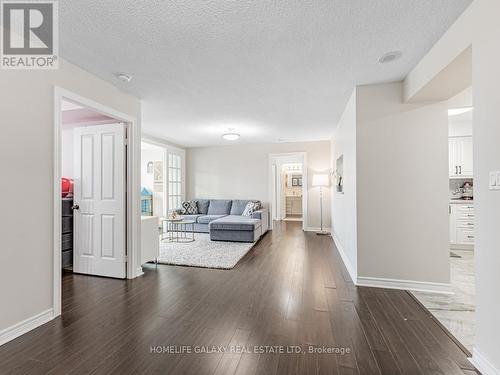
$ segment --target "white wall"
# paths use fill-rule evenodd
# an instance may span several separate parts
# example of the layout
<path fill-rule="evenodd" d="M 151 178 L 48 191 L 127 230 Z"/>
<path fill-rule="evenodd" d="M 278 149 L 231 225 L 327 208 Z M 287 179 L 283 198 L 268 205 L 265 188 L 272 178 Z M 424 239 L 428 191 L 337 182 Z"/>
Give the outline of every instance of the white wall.
<path fill-rule="evenodd" d="M 500 12 L 500 2 L 496 0 L 475 0 L 475 23 L 473 43 L 473 85 L 474 111 L 473 117 L 474 129 L 474 182 L 475 214 L 476 310 L 476 330 L 474 356 L 476 360 L 489 361 L 500 375 L 500 296 L 499 292 L 500 284 L 500 191 L 490 191 L 488 186 L 489 180 L 489 171 L 500 171 L 500 91 L 500 45 L 498 41 L 500 26 L 498 19 Z"/>
<path fill-rule="evenodd" d="M 363 277 L 415 281 L 429 283 L 449 283 L 449 270 L 448 163 L 448 125 L 447 106 L 445 102 L 431 105 L 402 103 L 403 87 L 401 82 L 363 86 L 357 87 L 357 171 L 358 263 L 358 277 Z"/>
<path fill-rule="evenodd" d="M 73 148 L 73 139 L 74 134 L 73 127 L 69 126 L 64 126 L 63 124 L 61 133 L 62 151 L 62 158 L 61 162 L 62 172 L 62 177 L 74 179 L 73 172 L 74 167 L 73 164 L 74 157 Z"/>
<path fill-rule="evenodd" d="M 470 57 L 470 50 L 468 50 L 472 42 L 472 34 L 473 30 L 476 26 L 475 15 L 470 10 L 475 6 L 477 2 L 483 0 L 475 0 L 472 4 L 455 22 L 452 26 L 435 45 L 432 49 L 418 64 L 408 75 L 405 80 L 404 91 L 404 97 L 405 101 L 417 100 L 418 101 L 439 100 L 446 100 L 450 97 L 440 97 L 440 95 L 447 94 L 451 88 L 457 88 L 463 83 L 468 84 L 461 89 L 464 89 L 470 85 L 470 71 L 452 76 L 461 69 L 456 69 L 453 64 L 458 56 L 465 55 L 465 61 Z M 470 70 L 470 65 L 466 61 L 463 65 Z"/>
<path fill-rule="evenodd" d="M 332 161 L 332 168 L 336 170 L 336 161 L 343 154 L 343 174 L 344 182 L 343 186 L 344 194 L 337 193 L 335 185 L 336 181 L 333 181 L 332 192 L 332 233 L 337 246 L 343 257 L 345 263 L 353 279 L 356 280 L 357 272 L 357 211 L 356 206 L 357 202 L 356 153 L 356 88 L 352 94 L 340 119 L 331 141 Z"/>
<path fill-rule="evenodd" d="M 422 287 L 426 289 L 446 289 L 449 281 L 448 166 L 448 120 L 446 103 L 425 105 L 417 104 L 403 104 L 403 82 L 386 84 L 358 86 L 351 97 L 332 138 L 332 153 L 331 164 L 335 168 L 337 158 L 344 154 L 344 195 L 333 192 L 332 205 L 332 218 L 334 238 L 354 281 L 359 284 L 392 286 L 403 281 L 408 288 Z"/>
<path fill-rule="evenodd" d="M 154 192 L 154 173 L 150 174 L 147 173 L 147 164 L 152 161 L 164 161 L 164 151 L 160 149 L 141 149 L 141 187 L 145 187 Z"/>
<path fill-rule="evenodd" d="M 0 121 L 2 129 L 0 140 L 0 170 L 2 171 L 0 205 L 5 214 L 0 216 L 0 262 L 2 269 L 0 276 L 0 295 L 2 299 L 2 306 L 0 310 L 0 331 L 53 307 L 53 165 L 54 143 L 54 84 L 140 119 L 140 101 L 85 71 L 61 59 L 59 69 L 52 71 L 28 71 L 0 70 Z M 22 266 L 22 278 L 19 268 L 15 265 Z M 139 155 L 140 147 L 133 152 Z M 136 163 L 134 169 L 141 167 Z"/>
<path fill-rule="evenodd" d="M 472 136 L 473 132 L 473 111 L 464 114 L 456 115 L 449 117 L 449 137 L 462 136 Z M 456 108 L 473 107 L 473 102 L 472 87 L 470 87 L 465 90 L 461 92 L 447 101 L 448 107 L 450 109 Z"/>
<path fill-rule="evenodd" d="M 312 174 L 320 172 L 328 172 L 330 167 L 330 144 L 327 140 L 317 142 L 302 142 L 294 143 L 233 145 L 214 147 L 192 148 L 187 149 L 186 162 L 186 180 L 187 186 L 186 195 L 188 199 L 199 198 L 257 199 L 261 200 L 264 204 L 269 205 L 269 154 L 274 153 L 299 152 L 307 152 L 309 197 L 308 198 L 308 227 L 320 227 L 319 188 L 311 186 Z M 324 196 L 324 227 L 330 228 L 330 195 L 328 191 Z"/>
<path fill-rule="evenodd" d="M 451 137 L 455 137 L 472 136 L 473 134 L 473 127 L 472 120 L 468 121 L 456 121 L 450 120 L 449 123 L 449 136 Z"/>
<path fill-rule="evenodd" d="M 452 62 L 456 53 L 472 44 L 472 77 L 474 108 L 473 119 L 474 153 L 475 242 L 476 312 L 476 329 L 473 359 L 484 375 L 500 374 L 500 346 L 497 341 L 500 336 L 500 297 L 498 290 L 500 283 L 500 232 L 498 228 L 500 221 L 500 191 L 489 191 L 489 171 L 500 171 L 500 95 L 498 91 L 500 84 L 500 46 L 497 39 L 500 34 L 500 24 L 497 19 L 500 12 L 500 2 L 496 0 L 475 0 L 467 10 L 409 75 L 406 80 L 407 98 L 418 95 L 424 85 L 435 80 L 443 68 Z"/>

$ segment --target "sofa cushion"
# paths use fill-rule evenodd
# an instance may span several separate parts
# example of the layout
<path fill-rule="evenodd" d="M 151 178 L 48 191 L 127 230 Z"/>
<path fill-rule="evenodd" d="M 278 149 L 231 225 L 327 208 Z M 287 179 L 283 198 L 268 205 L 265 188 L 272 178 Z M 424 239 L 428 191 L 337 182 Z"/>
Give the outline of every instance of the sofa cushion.
<path fill-rule="evenodd" d="M 243 212 L 248 202 L 251 202 L 248 200 L 233 200 L 232 203 L 230 214 L 231 215 L 242 215 Z"/>
<path fill-rule="evenodd" d="M 257 229 L 261 226 L 261 220 L 243 216 L 237 215 L 230 215 L 218 219 L 214 221 L 210 222 L 209 226 L 210 230 L 234 230 L 253 231 Z"/>
<path fill-rule="evenodd" d="M 197 218 L 197 222 L 200 224 L 207 224 L 215 220 L 223 218 L 223 217 L 227 215 L 202 215 Z"/>
<path fill-rule="evenodd" d="M 231 210 L 232 201 L 230 200 L 210 200 L 210 202 L 207 214 L 210 215 L 229 215 Z"/>
<path fill-rule="evenodd" d="M 198 213 L 205 215 L 208 214 L 209 202 L 211 202 L 207 199 L 198 199 L 197 201 L 196 199 L 198 209 Z"/>
<path fill-rule="evenodd" d="M 200 216 L 204 216 L 200 214 L 194 214 L 192 215 L 188 214 L 186 215 L 181 215 L 184 220 L 192 220 L 196 222 L 197 222 L 197 220 Z"/>

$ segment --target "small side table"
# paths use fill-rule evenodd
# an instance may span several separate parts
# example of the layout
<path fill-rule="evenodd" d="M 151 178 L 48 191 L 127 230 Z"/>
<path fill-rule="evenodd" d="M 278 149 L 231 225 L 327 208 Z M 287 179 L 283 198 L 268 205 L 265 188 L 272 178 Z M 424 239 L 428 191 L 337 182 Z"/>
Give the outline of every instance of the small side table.
<path fill-rule="evenodd" d="M 175 219 L 162 218 L 162 233 L 161 240 L 171 242 L 195 242 L 194 227 L 195 221 L 191 220 Z M 190 224 L 191 228 L 187 228 Z M 187 236 L 189 232 L 191 235 Z"/>

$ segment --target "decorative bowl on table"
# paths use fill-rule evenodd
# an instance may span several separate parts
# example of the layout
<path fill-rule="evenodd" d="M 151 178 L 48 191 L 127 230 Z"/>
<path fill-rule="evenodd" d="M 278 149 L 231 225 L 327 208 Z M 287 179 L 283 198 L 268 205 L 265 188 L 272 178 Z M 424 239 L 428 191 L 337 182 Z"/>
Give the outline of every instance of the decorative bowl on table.
<path fill-rule="evenodd" d="M 184 219 L 176 212 L 178 211 L 173 210 L 169 213 L 168 218 L 170 220 L 176 220 L 180 221 Z"/>

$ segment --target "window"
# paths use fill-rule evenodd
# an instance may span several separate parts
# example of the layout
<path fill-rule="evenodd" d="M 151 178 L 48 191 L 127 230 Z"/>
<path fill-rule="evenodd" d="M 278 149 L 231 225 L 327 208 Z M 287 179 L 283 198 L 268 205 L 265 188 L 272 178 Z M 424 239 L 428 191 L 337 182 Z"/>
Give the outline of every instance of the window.
<path fill-rule="evenodd" d="M 181 207 L 182 197 L 183 197 L 182 184 L 182 159 L 181 155 L 169 152 L 168 153 L 168 210 L 177 209 Z"/>

